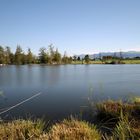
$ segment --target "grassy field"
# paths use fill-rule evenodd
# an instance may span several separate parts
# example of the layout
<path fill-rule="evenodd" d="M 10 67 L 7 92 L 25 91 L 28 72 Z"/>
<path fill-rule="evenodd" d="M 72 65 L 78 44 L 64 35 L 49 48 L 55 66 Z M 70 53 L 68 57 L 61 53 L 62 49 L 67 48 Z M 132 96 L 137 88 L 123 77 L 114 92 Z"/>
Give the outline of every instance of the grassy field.
<path fill-rule="evenodd" d="M 97 61 L 89 61 L 89 64 L 103 64 L 103 62 L 99 60 L 95 60 Z M 72 61 L 72 64 L 86 64 L 86 62 L 85 61 L 81 62 L 83 61 Z"/>
<path fill-rule="evenodd" d="M 0 123 L 0 140 L 27 140 L 25 139 L 32 140 L 139 140 L 140 138 L 140 98 L 134 98 L 134 99 L 128 102 L 116 101 L 110 100 L 104 101 L 100 103 L 98 103 L 94 106 L 97 109 L 93 111 L 93 104 L 92 105 L 88 107 L 90 108 L 86 113 L 86 115 L 90 116 L 91 118 L 87 120 L 81 118 L 77 119 L 72 117 L 69 118 L 71 119 L 65 119 L 62 121 L 55 123 L 50 126 L 46 125 L 49 122 L 45 122 L 41 120 L 35 120 L 37 121 L 29 120 L 14 120 L 10 122 L 6 122 L 2 121 Z M 92 123 L 94 122 L 91 120 L 96 120 L 96 123 Z"/>
<path fill-rule="evenodd" d="M 140 60 L 124 60 L 122 61 L 126 64 L 140 64 Z"/>
<path fill-rule="evenodd" d="M 94 60 L 96 61 L 89 61 L 89 64 L 103 64 L 108 63 L 108 64 L 112 62 L 112 61 L 116 61 L 114 60 L 108 60 L 104 61 L 98 60 Z M 140 60 L 134 60 L 128 59 L 130 60 L 125 59 L 127 60 L 122 60 L 120 61 L 124 64 L 140 64 Z M 85 61 L 81 62 L 83 61 L 72 61 L 72 64 L 86 64 L 86 62 Z"/>

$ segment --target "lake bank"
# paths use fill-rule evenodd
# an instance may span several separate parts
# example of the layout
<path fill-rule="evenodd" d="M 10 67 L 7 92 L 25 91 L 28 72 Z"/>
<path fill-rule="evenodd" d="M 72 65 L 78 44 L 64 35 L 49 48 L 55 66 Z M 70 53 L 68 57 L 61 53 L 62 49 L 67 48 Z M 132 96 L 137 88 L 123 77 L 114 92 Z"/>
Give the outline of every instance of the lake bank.
<path fill-rule="evenodd" d="M 140 60 L 126 60 L 128 59 L 124 60 L 126 59 L 122 60 L 121 61 L 120 63 L 118 59 L 117 61 L 115 60 L 111 60 L 103 61 L 101 60 L 89 61 L 88 65 L 89 64 L 117 64 L 115 65 L 120 64 L 140 64 Z M 71 65 L 72 64 L 87 64 L 87 63 L 80 61 L 72 61 Z M 112 63 L 112 62 L 113 62 L 114 63 Z M 115 63 L 115 62 L 116 62 L 117 63 Z"/>
<path fill-rule="evenodd" d="M 36 63 L 30 64 L 20 64 L 23 65 L 45 65 L 52 66 L 67 65 L 76 65 L 81 64 L 85 65 L 90 64 L 113 64 L 117 65 L 122 64 L 140 64 L 140 60 L 136 60 L 130 59 L 131 60 L 124 59 L 120 61 L 120 60 L 115 61 L 117 60 L 109 60 L 105 61 L 103 60 L 99 60 L 89 61 L 87 64 L 85 61 L 81 61 L 75 60 L 77 61 L 73 61 L 70 63 L 61 63 L 57 64 L 57 63 L 52 64 L 54 63 L 50 64 L 40 64 L 38 63 L 34 64 Z M 10 65 L 15 65 L 13 64 L 0 64 L 0 67 Z"/>
<path fill-rule="evenodd" d="M 73 140 L 71 139 L 78 140 L 92 140 L 94 139 L 99 140 L 103 139 L 104 140 L 111 140 L 122 139 L 120 140 L 134 139 L 136 140 L 140 138 L 140 127 L 138 127 L 140 122 L 140 103 L 137 97 L 133 102 L 132 102 L 125 103 L 127 102 L 109 100 L 99 103 L 94 106 L 93 105 L 89 106 L 89 111 L 91 112 L 86 112 L 87 114 L 86 115 L 91 117 L 90 121 L 80 118 L 82 117 L 78 118 L 70 117 L 69 119 L 65 119 L 61 121 L 57 121 L 56 123 L 50 123 L 40 120 L 24 120 L 20 119 L 11 121 L 9 122 L 5 122 L 1 121 L 0 126 L 0 139 L 22 139 L 20 140 L 28 139 L 32 139 L 49 140 L 53 139 L 54 140 Z M 97 119 L 97 123 L 92 123 L 92 120 L 96 118 Z M 93 109 L 96 105 L 96 111 L 93 112 Z"/>

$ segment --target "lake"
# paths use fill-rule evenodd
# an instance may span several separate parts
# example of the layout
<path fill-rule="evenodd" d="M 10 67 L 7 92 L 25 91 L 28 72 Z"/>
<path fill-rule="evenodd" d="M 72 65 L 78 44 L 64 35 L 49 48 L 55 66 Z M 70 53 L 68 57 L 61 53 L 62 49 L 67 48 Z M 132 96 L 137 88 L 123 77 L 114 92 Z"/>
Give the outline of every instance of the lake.
<path fill-rule="evenodd" d="M 30 65 L 16 66 L 12 65 L 10 66 L 6 66 L 0 67 L 0 111 L 16 104 L 40 92 L 42 94 L 32 99 L 0 116 L 5 119 L 17 118 L 21 117 L 24 118 L 29 116 L 32 117 L 43 117 L 47 118 L 51 120 L 56 120 L 64 118 L 73 114 L 78 114 L 83 106 L 86 106 L 88 101 L 88 97 L 93 98 L 93 100 L 98 101 L 109 99 L 127 99 L 127 98 L 140 95 L 140 65 L 62 65 L 56 66 L 34 65 Z"/>

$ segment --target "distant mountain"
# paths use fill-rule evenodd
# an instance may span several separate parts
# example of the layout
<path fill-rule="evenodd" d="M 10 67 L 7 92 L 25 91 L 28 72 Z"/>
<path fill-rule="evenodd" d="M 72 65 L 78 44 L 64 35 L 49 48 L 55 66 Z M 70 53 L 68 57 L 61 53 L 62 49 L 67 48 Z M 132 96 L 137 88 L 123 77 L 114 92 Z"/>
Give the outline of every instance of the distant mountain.
<path fill-rule="evenodd" d="M 91 54 L 89 56 L 91 59 L 95 58 L 99 58 L 101 55 L 101 57 L 106 56 L 115 56 L 120 57 L 120 52 L 99 52 L 101 53 Z M 127 52 L 121 52 L 121 53 L 123 57 L 123 58 L 127 58 L 140 57 L 140 52 L 136 51 L 129 51 Z M 76 55 L 77 57 L 84 58 L 86 54 L 82 54 L 80 55 Z"/>

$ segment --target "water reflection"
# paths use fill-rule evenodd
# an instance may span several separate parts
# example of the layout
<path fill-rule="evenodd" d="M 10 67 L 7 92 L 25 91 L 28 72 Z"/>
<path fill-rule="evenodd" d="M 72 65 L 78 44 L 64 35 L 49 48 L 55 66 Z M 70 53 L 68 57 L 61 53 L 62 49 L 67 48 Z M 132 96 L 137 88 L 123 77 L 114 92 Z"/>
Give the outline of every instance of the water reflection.
<path fill-rule="evenodd" d="M 139 87 L 140 79 L 140 65 L 79 65 L 65 65 L 57 66 L 35 65 L 25 65 L 23 66 L 10 66 L 0 67 L 0 90 L 4 91 L 4 96 L 0 94 L 0 108 L 10 106 L 15 104 L 24 99 L 28 98 L 34 94 L 41 91 L 42 95 L 38 98 L 32 100 L 32 101 L 25 104 L 15 109 L 10 112 L 8 112 L 8 116 L 16 117 L 21 116 L 25 116 L 28 114 L 34 115 L 39 117 L 46 116 L 50 118 L 57 119 L 71 114 L 72 113 L 76 113 L 80 110 L 80 106 L 85 106 L 85 101 L 90 95 L 93 99 L 100 100 L 108 98 L 118 99 L 127 97 L 130 92 L 136 95 L 140 95 L 140 85 Z"/>

